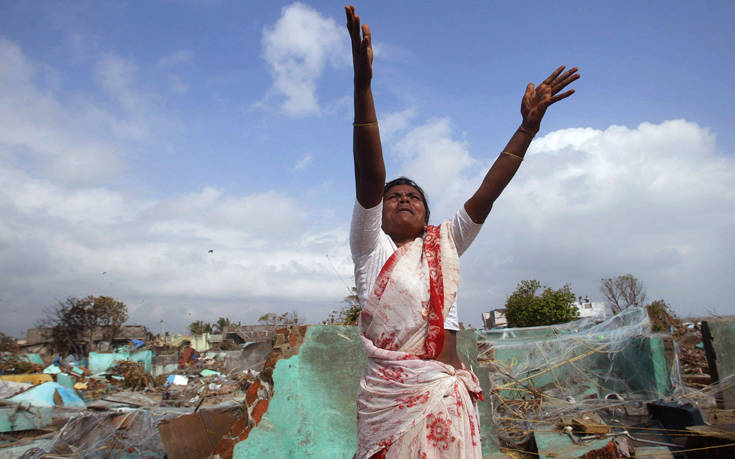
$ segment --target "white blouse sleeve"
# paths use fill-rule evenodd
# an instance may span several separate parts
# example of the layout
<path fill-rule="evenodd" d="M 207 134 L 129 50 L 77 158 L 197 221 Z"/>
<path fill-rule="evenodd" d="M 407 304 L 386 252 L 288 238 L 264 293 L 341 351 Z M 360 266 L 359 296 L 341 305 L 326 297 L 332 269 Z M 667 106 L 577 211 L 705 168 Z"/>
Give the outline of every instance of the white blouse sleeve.
<path fill-rule="evenodd" d="M 473 222 L 462 205 L 450 222 L 450 229 L 459 255 L 462 255 L 472 243 L 482 227 L 482 224 L 478 224 Z"/>
<path fill-rule="evenodd" d="M 381 231 L 382 223 L 382 215 L 383 201 L 371 209 L 366 209 L 356 200 L 354 205 L 350 231 L 350 247 L 353 260 L 364 255 L 371 253 L 377 246 Z"/>

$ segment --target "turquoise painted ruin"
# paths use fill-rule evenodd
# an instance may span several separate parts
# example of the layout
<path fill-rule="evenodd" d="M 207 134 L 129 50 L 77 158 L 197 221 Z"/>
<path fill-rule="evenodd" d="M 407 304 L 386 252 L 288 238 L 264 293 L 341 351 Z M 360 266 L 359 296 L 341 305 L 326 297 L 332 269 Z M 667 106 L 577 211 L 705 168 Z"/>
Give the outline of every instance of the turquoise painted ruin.
<path fill-rule="evenodd" d="M 584 320 L 558 326 L 512 329 L 482 333 L 467 329 L 459 334 L 458 349 L 465 364 L 478 374 L 486 400 L 479 405 L 484 456 L 493 456 L 500 452 L 497 428 L 509 414 L 498 408 L 499 401 L 510 404 L 515 400 L 529 400 L 529 394 L 544 394 L 549 397 L 549 408 L 565 409 L 586 398 L 601 399 L 612 393 L 624 397 L 657 398 L 670 394 L 678 378 L 676 356 L 666 351 L 666 335 L 651 334 L 647 314 L 640 309 L 633 309 L 599 324 Z M 355 400 L 365 360 L 356 326 L 310 326 L 297 355 L 278 361 L 273 373 L 274 393 L 266 413 L 247 439 L 237 444 L 234 451 L 235 458 L 281 457 L 285 458 L 352 457 L 356 448 L 356 413 Z M 544 437 L 543 441 L 554 443 L 555 439 Z"/>
<path fill-rule="evenodd" d="M 112 353 L 101 353 L 91 352 L 89 355 L 89 369 L 94 374 L 103 373 L 118 362 L 125 360 L 143 363 L 144 370 L 149 373 L 152 371 L 152 365 L 153 351 L 149 350 L 145 350 L 135 352 L 123 351 Z"/>

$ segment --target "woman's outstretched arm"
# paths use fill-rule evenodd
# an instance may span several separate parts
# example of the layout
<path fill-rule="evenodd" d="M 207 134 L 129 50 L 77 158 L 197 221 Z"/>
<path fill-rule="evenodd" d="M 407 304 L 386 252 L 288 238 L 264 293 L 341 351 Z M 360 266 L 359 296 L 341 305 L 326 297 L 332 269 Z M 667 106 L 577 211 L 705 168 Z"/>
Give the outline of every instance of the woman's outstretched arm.
<path fill-rule="evenodd" d="M 371 88 L 373 51 L 372 46 L 370 28 L 366 25 L 360 26 L 360 18 L 355 13 L 354 5 L 345 7 L 347 19 L 347 27 L 351 38 L 354 75 L 354 110 L 355 114 L 353 130 L 353 153 L 357 201 L 365 208 L 372 208 L 381 201 L 385 182 L 385 168 L 383 158 L 378 125 Z"/>
<path fill-rule="evenodd" d="M 523 121 L 511 138 L 503 151 L 494 163 L 484 178 L 482 183 L 475 193 L 465 204 L 465 209 L 472 220 L 476 223 L 483 223 L 491 210 L 493 204 L 510 181 L 518 169 L 531 141 L 540 128 L 540 123 L 548 107 L 553 104 L 573 94 L 575 90 L 570 90 L 560 94 L 558 93 L 569 84 L 579 78 L 578 69 L 573 68 L 562 74 L 564 65 L 557 69 L 537 87 L 529 82 L 522 100 L 521 111 Z"/>

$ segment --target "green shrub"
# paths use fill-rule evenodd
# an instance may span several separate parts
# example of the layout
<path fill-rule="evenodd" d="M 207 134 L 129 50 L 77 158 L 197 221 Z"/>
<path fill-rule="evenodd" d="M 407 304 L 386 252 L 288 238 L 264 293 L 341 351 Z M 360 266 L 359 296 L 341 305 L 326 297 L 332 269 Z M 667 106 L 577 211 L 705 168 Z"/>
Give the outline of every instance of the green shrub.
<path fill-rule="evenodd" d="M 548 325 L 567 322 L 579 318 L 579 311 L 574 304 L 576 296 L 571 290 L 569 284 L 565 284 L 561 289 L 554 290 L 546 286 L 542 286 L 538 280 L 524 280 L 519 283 L 516 289 L 508 298 L 506 304 L 506 316 L 509 327 L 522 327 Z M 539 289 L 543 289 L 540 295 L 535 294 Z"/>

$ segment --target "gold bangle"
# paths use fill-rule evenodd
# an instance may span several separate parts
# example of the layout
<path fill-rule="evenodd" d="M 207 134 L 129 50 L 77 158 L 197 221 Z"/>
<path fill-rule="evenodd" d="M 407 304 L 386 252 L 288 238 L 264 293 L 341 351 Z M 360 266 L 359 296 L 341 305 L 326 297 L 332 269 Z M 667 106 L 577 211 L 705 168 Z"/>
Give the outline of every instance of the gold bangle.
<path fill-rule="evenodd" d="M 507 151 L 503 151 L 502 153 L 501 151 L 501 155 L 507 155 L 511 157 L 515 158 L 521 161 L 523 161 L 524 158 L 521 156 Z"/>
<path fill-rule="evenodd" d="M 369 126 L 376 125 L 379 123 L 376 121 L 372 121 L 374 122 L 364 122 L 366 123 L 353 122 L 353 126 L 356 127 Z"/>
<path fill-rule="evenodd" d="M 536 135 L 538 131 L 533 131 L 529 129 L 522 126 L 520 126 L 517 130 L 525 133 L 532 136 L 532 137 Z"/>

